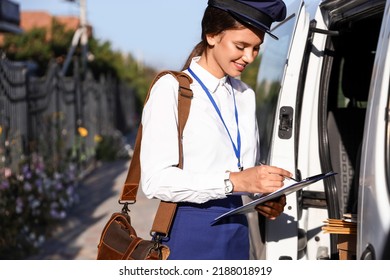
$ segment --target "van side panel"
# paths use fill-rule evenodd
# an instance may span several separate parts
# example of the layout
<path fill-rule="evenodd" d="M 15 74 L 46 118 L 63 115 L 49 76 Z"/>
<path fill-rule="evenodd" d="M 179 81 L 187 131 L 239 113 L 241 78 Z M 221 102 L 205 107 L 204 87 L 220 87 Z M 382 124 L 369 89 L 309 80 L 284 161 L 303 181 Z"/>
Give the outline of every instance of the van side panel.
<path fill-rule="evenodd" d="M 360 190 L 359 196 L 358 225 L 357 257 L 360 259 L 382 259 L 385 253 L 384 248 L 390 232 L 390 206 L 389 183 L 388 179 L 390 171 L 388 168 L 389 164 L 386 154 L 390 148 L 388 140 L 390 136 L 387 129 L 389 121 L 389 90 L 390 68 L 390 47 L 389 43 L 390 33 L 390 4 L 388 0 L 383 19 L 382 28 L 379 39 L 371 82 L 370 92 L 367 115 L 365 127 L 359 184 Z"/>

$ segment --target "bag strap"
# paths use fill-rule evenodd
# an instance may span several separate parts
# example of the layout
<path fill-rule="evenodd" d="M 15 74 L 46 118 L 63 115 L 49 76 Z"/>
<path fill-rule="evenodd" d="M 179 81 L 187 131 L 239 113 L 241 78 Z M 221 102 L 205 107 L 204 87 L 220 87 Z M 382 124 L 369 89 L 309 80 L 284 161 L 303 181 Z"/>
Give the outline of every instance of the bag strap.
<path fill-rule="evenodd" d="M 178 100 L 178 125 L 179 161 L 177 166 L 182 169 L 183 165 L 183 155 L 182 138 L 184 127 L 188 118 L 192 98 L 193 94 L 190 85 L 192 81 L 191 77 L 182 72 L 172 71 L 161 71 L 155 78 L 151 84 L 145 100 L 145 104 L 148 101 L 152 87 L 162 75 L 170 74 L 177 79 L 179 83 Z M 123 204 L 127 203 L 131 204 L 135 204 L 139 185 L 141 169 L 140 166 L 140 150 L 142 135 L 142 123 L 139 124 L 132 160 L 131 160 L 127 175 L 120 198 L 119 203 Z M 161 233 L 167 236 L 176 210 L 176 203 L 160 201 L 152 227 L 151 233 Z"/>

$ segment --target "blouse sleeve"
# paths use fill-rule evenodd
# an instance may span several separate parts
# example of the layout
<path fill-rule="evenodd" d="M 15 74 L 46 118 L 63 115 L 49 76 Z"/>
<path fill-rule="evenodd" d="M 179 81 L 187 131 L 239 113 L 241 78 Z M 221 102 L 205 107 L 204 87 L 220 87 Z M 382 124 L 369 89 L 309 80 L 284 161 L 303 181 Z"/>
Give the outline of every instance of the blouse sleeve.
<path fill-rule="evenodd" d="M 184 201 L 198 203 L 202 203 L 211 199 L 226 198 L 224 191 L 224 172 L 205 174 L 195 174 L 181 169 L 177 167 L 179 157 L 178 142 L 178 110 L 177 106 L 178 86 L 177 80 L 172 75 L 165 75 L 159 79 L 151 89 L 149 100 L 146 102 L 142 116 L 142 126 L 143 124 L 140 158 L 141 166 L 141 186 L 143 191 L 148 198 L 157 198 L 166 201 L 171 201 L 175 202 Z"/>

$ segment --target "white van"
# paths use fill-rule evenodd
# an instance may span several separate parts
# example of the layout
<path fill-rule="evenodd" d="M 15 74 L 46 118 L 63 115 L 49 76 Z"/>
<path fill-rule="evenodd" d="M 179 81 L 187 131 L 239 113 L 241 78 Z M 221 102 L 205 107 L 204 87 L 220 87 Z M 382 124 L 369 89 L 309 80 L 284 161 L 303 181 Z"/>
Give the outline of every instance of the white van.
<path fill-rule="evenodd" d="M 260 55 L 260 64 L 256 84 L 258 117 L 261 142 L 261 160 L 268 164 L 282 167 L 293 172 L 295 176 L 302 179 L 320 173 L 335 171 L 337 175 L 311 185 L 298 192 L 287 196 L 288 203 L 283 214 L 274 221 L 259 219 L 258 225 L 252 232 L 253 257 L 259 259 L 339 259 L 338 240 L 341 235 L 326 233 L 321 229 L 328 218 L 341 219 L 347 214 L 357 214 L 357 240 L 351 249 L 354 259 L 390 259 L 390 104 L 389 91 L 390 69 L 390 0 L 285 0 L 288 10 L 287 19 L 273 26 L 273 33 L 280 37 L 277 41 L 266 36 Z M 250 222 L 257 223 L 257 217 Z"/>

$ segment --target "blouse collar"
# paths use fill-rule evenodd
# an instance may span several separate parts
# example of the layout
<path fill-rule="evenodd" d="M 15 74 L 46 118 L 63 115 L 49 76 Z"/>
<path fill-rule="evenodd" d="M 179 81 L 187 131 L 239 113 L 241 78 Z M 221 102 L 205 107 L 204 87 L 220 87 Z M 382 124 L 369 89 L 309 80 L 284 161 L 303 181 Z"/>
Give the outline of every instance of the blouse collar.
<path fill-rule="evenodd" d="M 227 78 L 229 77 L 226 75 L 223 77 L 219 79 L 214 76 L 209 72 L 197 63 L 199 62 L 200 56 L 193 58 L 190 65 L 191 70 L 195 73 L 204 84 L 211 93 L 215 93 L 217 90 L 219 86 L 227 86 L 225 87 L 229 86 L 224 84 L 229 83 Z"/>

